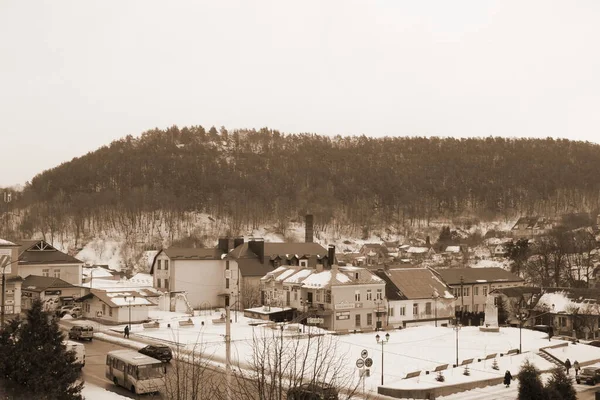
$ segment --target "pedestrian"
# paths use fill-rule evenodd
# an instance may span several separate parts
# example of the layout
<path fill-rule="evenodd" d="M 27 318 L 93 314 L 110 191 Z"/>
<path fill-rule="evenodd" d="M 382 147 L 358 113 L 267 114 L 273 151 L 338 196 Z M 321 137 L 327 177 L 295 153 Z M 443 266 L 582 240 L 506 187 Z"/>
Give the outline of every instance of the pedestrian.
<path fill-rule="evenodd" d="M 577 377 L 580 369 L 580 365 L 576 359 L 573 364 L 573 367 L 576 374 L 576 378 Z"/>
<path fill-rule="evenodd" d="M 126 326 L 124 329 L 124 336 L 125 338 L 129 338 L 129 326 Z"/>
<path fill-rule="evenodd" d="M 508 389 L 508 386 L 509 388 L 512 378 L 512 376 L 509 370 L 506 370 L 504 377 L 504 383 Z"/>
<path fill-rule="evenodd" d="M 564 364 L 564 367 L 565 365 L 567 376 L 569 373 L 569 371 L 571 367 L 571 363 L 569 359 L 567 358 Z"/>

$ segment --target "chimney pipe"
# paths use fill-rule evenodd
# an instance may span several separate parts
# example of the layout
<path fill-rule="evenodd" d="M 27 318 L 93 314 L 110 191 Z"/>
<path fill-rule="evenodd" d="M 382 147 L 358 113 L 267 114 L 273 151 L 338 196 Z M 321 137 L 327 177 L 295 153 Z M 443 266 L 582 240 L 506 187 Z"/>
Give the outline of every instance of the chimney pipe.
<path fill-rule="evenodd" d="M 229 252 L 229 238 L 219 238 L 218 241 L 218 248 L 221 252 L 226 254 L 227 253 Z"/>
<path fill-rule="evenodd" d="M 333 245 L 329 245 L 328 248 L 328 263 L 330 269 L 335 263 L 335 246 Z"/>
<path fill-rule="evenodd" d="M 307 214 L 305 218 L 305 242 L 308 243 L 312 243 L 313 241 L 313 215 L 311 214 Z"/>

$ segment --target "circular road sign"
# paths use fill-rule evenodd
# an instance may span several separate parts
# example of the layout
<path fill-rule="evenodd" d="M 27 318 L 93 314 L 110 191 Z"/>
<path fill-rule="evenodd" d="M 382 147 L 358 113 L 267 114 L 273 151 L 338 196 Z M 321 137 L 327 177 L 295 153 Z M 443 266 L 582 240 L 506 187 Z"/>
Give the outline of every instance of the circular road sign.
<path fill-rule="evenodd" d="M 363 368 L 365 363 L 364 364 L 364 360 L 361 358 L 359 359 L 357 359 L 356 364 L 357 368 Z"/>
<path fill-rule="evenodd" d="M 368 369 L 369 368 L 373 365 L 373 361 L 372 358 L 368 358 L 364 360 L 365 365 Z"/>
<path fill-rule="evenodd" d="M 368 353 L 366 349 L 365 349 L 361 351 L 361 357 L 362 359 L 366 359 L 368 357 Z"/>

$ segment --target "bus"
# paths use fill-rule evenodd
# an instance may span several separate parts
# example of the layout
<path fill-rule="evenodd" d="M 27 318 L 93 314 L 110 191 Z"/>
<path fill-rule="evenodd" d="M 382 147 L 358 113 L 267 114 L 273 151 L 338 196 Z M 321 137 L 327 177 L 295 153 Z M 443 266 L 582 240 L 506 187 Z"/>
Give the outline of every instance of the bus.
<path fill-rule="evenodd" d="M 116 385 L 122 386 L 134 393 L 139 394 L 158 392 L 165 387 L 164 379 L 166 372 L 166 367 L 161 361 L 140 353 L 133 350 L 114 350 L 107 353 L 105 376 Z"/>

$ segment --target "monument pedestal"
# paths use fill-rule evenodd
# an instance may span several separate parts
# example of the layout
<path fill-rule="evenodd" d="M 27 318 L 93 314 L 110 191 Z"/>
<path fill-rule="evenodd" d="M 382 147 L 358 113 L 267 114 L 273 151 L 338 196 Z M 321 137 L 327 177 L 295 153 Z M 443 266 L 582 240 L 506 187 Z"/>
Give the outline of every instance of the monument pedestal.
<path fill-rule="evenodd" d="M 484 326 L 486 325 L 478 327 L 480 328 L 478 329 L 483 332 L 499 332 L 499 328 L 498 326 L 494 327 L 490 326 Z"/>
<path fill-rule="evenodd" d="M 488 296 L 486 300 L 485 315 L 484 325 L 479 327 L 479 330 L 483 332 L 499 332 L 498 319 L 498 309 L 494 304 L 494 300 L 493 296 Z"/>

